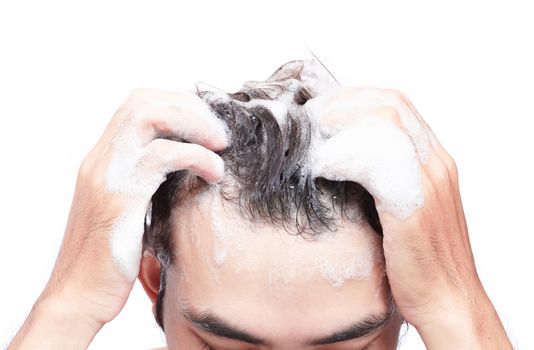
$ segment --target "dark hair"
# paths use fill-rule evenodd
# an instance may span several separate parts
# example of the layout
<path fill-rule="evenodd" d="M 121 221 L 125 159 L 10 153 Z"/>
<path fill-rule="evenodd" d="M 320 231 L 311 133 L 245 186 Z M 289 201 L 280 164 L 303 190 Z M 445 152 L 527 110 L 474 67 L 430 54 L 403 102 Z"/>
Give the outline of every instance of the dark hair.
<path fill-rule="evenodd" d="M 231 94 L 223 94 L 197 90 L 198 95 L 207 103 L 216 116 L 227 124 L 231 137 L 229 147 L 219 153 L 225 164 L 227 182 L 220 188 L 221 196 L 234 204 L 245 219 L 253 221 L 260 220 L 294 233 L 312 237 L 326 230 L 335 230 L 336 219 L 343 217 L 353 220 L 364 220 L 380 235 L 382 231 L 372 196 L 359 184 L 351 182 L 338 182 L 312 177 L 305 165 L 309 152 L 313 126 L 303 107 L 307 100 L 314 97 L 299 78 L 303 68 L 302 61 L 292 61 L 279 68 L 265 83 L 247 84 L 238 92 Z M 156 309 L 156 320 L 163 330 L 162 308 L 166 279 L 166 267 L 174 263 L 172 209 L 186 203 L 187 199 L 210 186 L 205 181 L 186 171 L 179 171 L 168 174 L 166 179 L 152 197 L 150 210 L 145 221 L 145 231 L 143 239 L 144 249 L 152 250 L 161 263 L 161 280 Z M 283 96 L 285 105 L 289 107 L 285 116 L 285 122 L 280 123 L 263 101 L 281 101 Z"/>

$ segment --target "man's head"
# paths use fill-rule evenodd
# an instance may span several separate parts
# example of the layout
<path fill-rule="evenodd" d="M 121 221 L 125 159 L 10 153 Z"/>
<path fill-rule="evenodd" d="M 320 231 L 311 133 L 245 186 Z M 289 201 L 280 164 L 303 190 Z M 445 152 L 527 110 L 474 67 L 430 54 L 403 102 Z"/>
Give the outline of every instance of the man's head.
<path fill-rule="evenodd" d="M 305 111 L 306 102 L 335 83 L 315 61 L 293 61 L 283 66 L 264 82 L 247 82 L 238 93 L 198 92 L 215 114 L 228 125 L 230 146 L 220 154 L 226 165 L 226 176 L 220 184 L 211 186 L 188 172 L 171 173 L 153 197 L 144 238 L 145 251 L 157 258 L 146 256 L 143 260 L 140 279 L 155 305 L 156 319 L 166 333 L 169 347 L 201 348 L 205 342 L 216 349 L 248 349 L 254 344 L 277 349 L 290 348 L 362 349 L 371 342 L 376 349 L 395 348 L 400 321 L 394 307 L 385 276 L 381 246 L 381 228 L 372 197 L 361 185 L 349 182 L 334 182 L 312 176 L 310 154 L 316 138 L 323 137 Z"/>

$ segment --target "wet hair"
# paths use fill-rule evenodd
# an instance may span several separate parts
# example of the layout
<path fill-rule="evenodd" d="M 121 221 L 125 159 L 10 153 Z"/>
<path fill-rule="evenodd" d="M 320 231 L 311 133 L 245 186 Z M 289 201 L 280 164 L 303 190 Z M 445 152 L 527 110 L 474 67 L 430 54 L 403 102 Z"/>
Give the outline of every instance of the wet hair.
<path fill-rule="evenodd" d="M 290 234 L 299 234 L 312 239 L 326 230 L 336 230 L 336 220 L 343 217 L 353 220 L 365 220 L 377 234 L 383 234 L 372 196 L 360 184 L 342 181 L 338 182 L 312 177 L 306 163 L 312 140 L 312 126 L 303 106 L 313 95 L 300 82 L 299 67 L 288 72 L 286 63 L 285 75 L 278 80 L 274 79 L 284 66 L 279 69 L 264 85 L 246 86 L 236 93 L 226 94 L 221 98 L 221 93 L 214 94 L 209 91 L 197 91 L 198 95 L 207 103 L 216 116 L 227 124 L 230 135 L 230 146 L 218 153 L 226 165 L 225 186 L 220 186 L 220 195 L 235 206 L 245 220 L 260 221 L 286 230 Z M 172 209 L 187 204 L 187 200 L 209 187 L 205 181 L 186 171 L 178 171 L 169 174 L 151 199 L 151 205 L 145 221 L 144 248 L 152 251 L 161 263 L 161 276 L 160 289 L 156 304 L 156 320 L 163 330 L 162 306 L 165 293 L 166 268 L 175 263 L 173 252 L 173 234 Z M 282 124 L 262 102 L 279 100 L 283 97 L 289 108 Z"/>

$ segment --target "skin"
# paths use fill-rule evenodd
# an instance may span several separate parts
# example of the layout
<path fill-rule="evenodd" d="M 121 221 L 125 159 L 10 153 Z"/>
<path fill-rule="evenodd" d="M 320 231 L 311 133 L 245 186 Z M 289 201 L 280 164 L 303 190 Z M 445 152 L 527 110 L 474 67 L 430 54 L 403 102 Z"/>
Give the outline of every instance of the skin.
<path fill-rule="evenodd" d="M 377 199 L 377 208 L 384 231 L 382 246 L 390 291 L 379 277 L 380 273 L 376 268 L 368 280 L 350 280 L 337 290 L 320 276 L 307 281 L 296 280 L 269 288 L 262 279 L 268 267 L 259 265 L 260 273 L 249 272 L 238 276 L 231 260 L 218 268 L 219 284 L 208 274 L 209 263 L 203 264 L 200 252 L 184 242 L 182 270 L 171 269 L 168 282 L 169 298 L 165 299 L 167 334 L 170 349 L 192 348 L 188 342 L 211 342 L 215 349 L 248 349 L 252 347 L 195 331 L 180 315 L 185 301 L 200 311 L 210 311 L 239 327 L 271 342 L 272 349 L 304 349 L 306 340 L 324 335 L 367 313 L 384 311 L 387 294 L 392 293 L 396 306 L 395 318 L 373 339 L 356 340 L 345 348 L 362 348 L 371 341 L 375 342 L 370 349 L 388 349 L 394 347 L 400 315 L 417 329 L 428 349 L 508 349 L 512 348 L 497 314 L 476 273 L 458 186 L 458 174 L 454 161 L 443 148 L 407 98 L 398 91 L 377 89 L 385 98 L 382 106 L 366 108 L 378 118 L 385 118 L 398 125 L 398 105 L 405 106 L 424 127 L 432 141 L 428 159 L 421 167 L 425 197 L 424 206 L 407 218 L 401 220 L 387 213 Z M 215 151 L 224 149 L 226 142 L 224 135 L 209 123 L 195 122 L 208 116 L 194 115 L 200 109 L 189 106 L 203 102 L 189 94 L 137 89 L 116 113 L 99 142 L 82 163 L 64 240 L 51 279 L 8 349 L 71 349 L 86 348 L 98 331 L 121 311 L 134 283 L 122 275 L 110 253 L 109 236 L 115 221 L 127 212 L 132 202 L 149 203 L 150 193 L 131 195 L 105 191 L 105 175 L 116 146 L 110 141 L 129 124 L 132 135 L 144 135 L 146 157 L 141 157 L 137 168 L 139 177 L 152 185 L 161 175 L 161 169 L 187 169 L 211 182 L 218 181 L 222 175 Z M 150 298 L 154 301 L 159 285 L 159 264 L 151 256 L 144 256 L 140 264 L 140 278 Z M 332 97 L 332 101 L 361 97 L 361 88 L 349 88 Z M 159 139 L 158 135 L 188 136 L 189 144 Z M 326 119 L 350 122 L 350 117 L 330 115 Z M 354 103 L 354 117 L 366 102 L 360 98 L 360 105 Z M 209 243 L 210 233 L 207 227 L 201 234 Z M 323 349 L 344 349 L 340 343 Z M 186 130 L 194 124 L 197 130 Z M 309 305 L 325 305 L 316 309 Z M 279 244 L 273 239 L 270 244 Z"/>
<path fill-rule="evenodd" d="M 311 242 L 268 225 L 256 224 L 254 233 L 233 208 L 227 206 L 219 212 L 210 215 L 210 206 L 223 207 L 220 198 L 209 196 L 200 202 L 186 205 L 174 214 L 176 248 L 177 264 L 169 270 L 164 308 L 164 321 L 168 347 L 172 349 L 201 349 L 202 343 L 218 349 L 396 349 L 401 316 L 393 310 L 384 325 L 365 336 L 321 346 L 309 346 L 310 341 L 345 330 L 359 321 L 390 312 L 390 292 L 384 274 L 381 254 L 377 254 L 370 273 L 344 282 L 340 287 L 323 277 L 320 270 L 309 264 L 319 256 L 334 261 L 337 255 L 347 253 L 357 256 L 370 249 L 380 249 L 382 240 L 367 226 L 344 222 L 333 236 Z M 192 307 L 196 313 L 209 312 L 245 332 L 263 340 L 267 345 L 260 346 L 211 333 L 201 329 L 185 315 Z M 154 300 L 159 289 L 159 267 L 156 260 L 147 256 L 140 278 L 149 296 Z M 211 215 L 221 215 L 220 228 L 224 236 L 240 238 L 238 242 L 229 242 L 227 256 L 223 264 L 216 264 L 214 257 L 217 235 L 212 224 Z M 332 266 L 344 266 L 340 262 L 331 262 Z M 278 268 L 286 268 L 282 274 Z"/>

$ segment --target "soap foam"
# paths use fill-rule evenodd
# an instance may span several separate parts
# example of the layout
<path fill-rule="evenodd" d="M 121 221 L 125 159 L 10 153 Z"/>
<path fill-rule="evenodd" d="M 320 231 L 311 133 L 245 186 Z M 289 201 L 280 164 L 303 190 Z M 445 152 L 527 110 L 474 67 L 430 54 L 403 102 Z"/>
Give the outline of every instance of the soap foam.
<path fill-rule="evenodd" d="M 277 121 L 278 125 L 284 125 L 286 122 L 289 106 L 287 102 L 283 102 L 279 100 L 262 100 L 257 99 L 247 102 L 238 102 L 244 105 L 248 108 L 260 106 L 270 111 L 273 115 Z"/>
<path fill-rule="evenodd" d="M 121 273 L 128 281 L 133 282 L 138 276 L 142 250 L 142 238 L 144 230 L 144 216 L 146 212 L 145 206 L 139 205 L 129 208 L 115 223 L 109 239 L 112 256 L 116 265 Z"/>
<path fill-rule="evenodd" d="M 368 277 L 370 275 L 373 268 L 378 261 L 377 256 L 378 251 L 372 247 L 367 247 L 369 250 L 359 250 L 358 254 L 352 252 L 334 256 L 329 259 L 325 259 L 316 265 L 320 270 L 324 278 L 331 282 L 334 287 L 340 287 L 348 280 L 361 280 Z"/>

